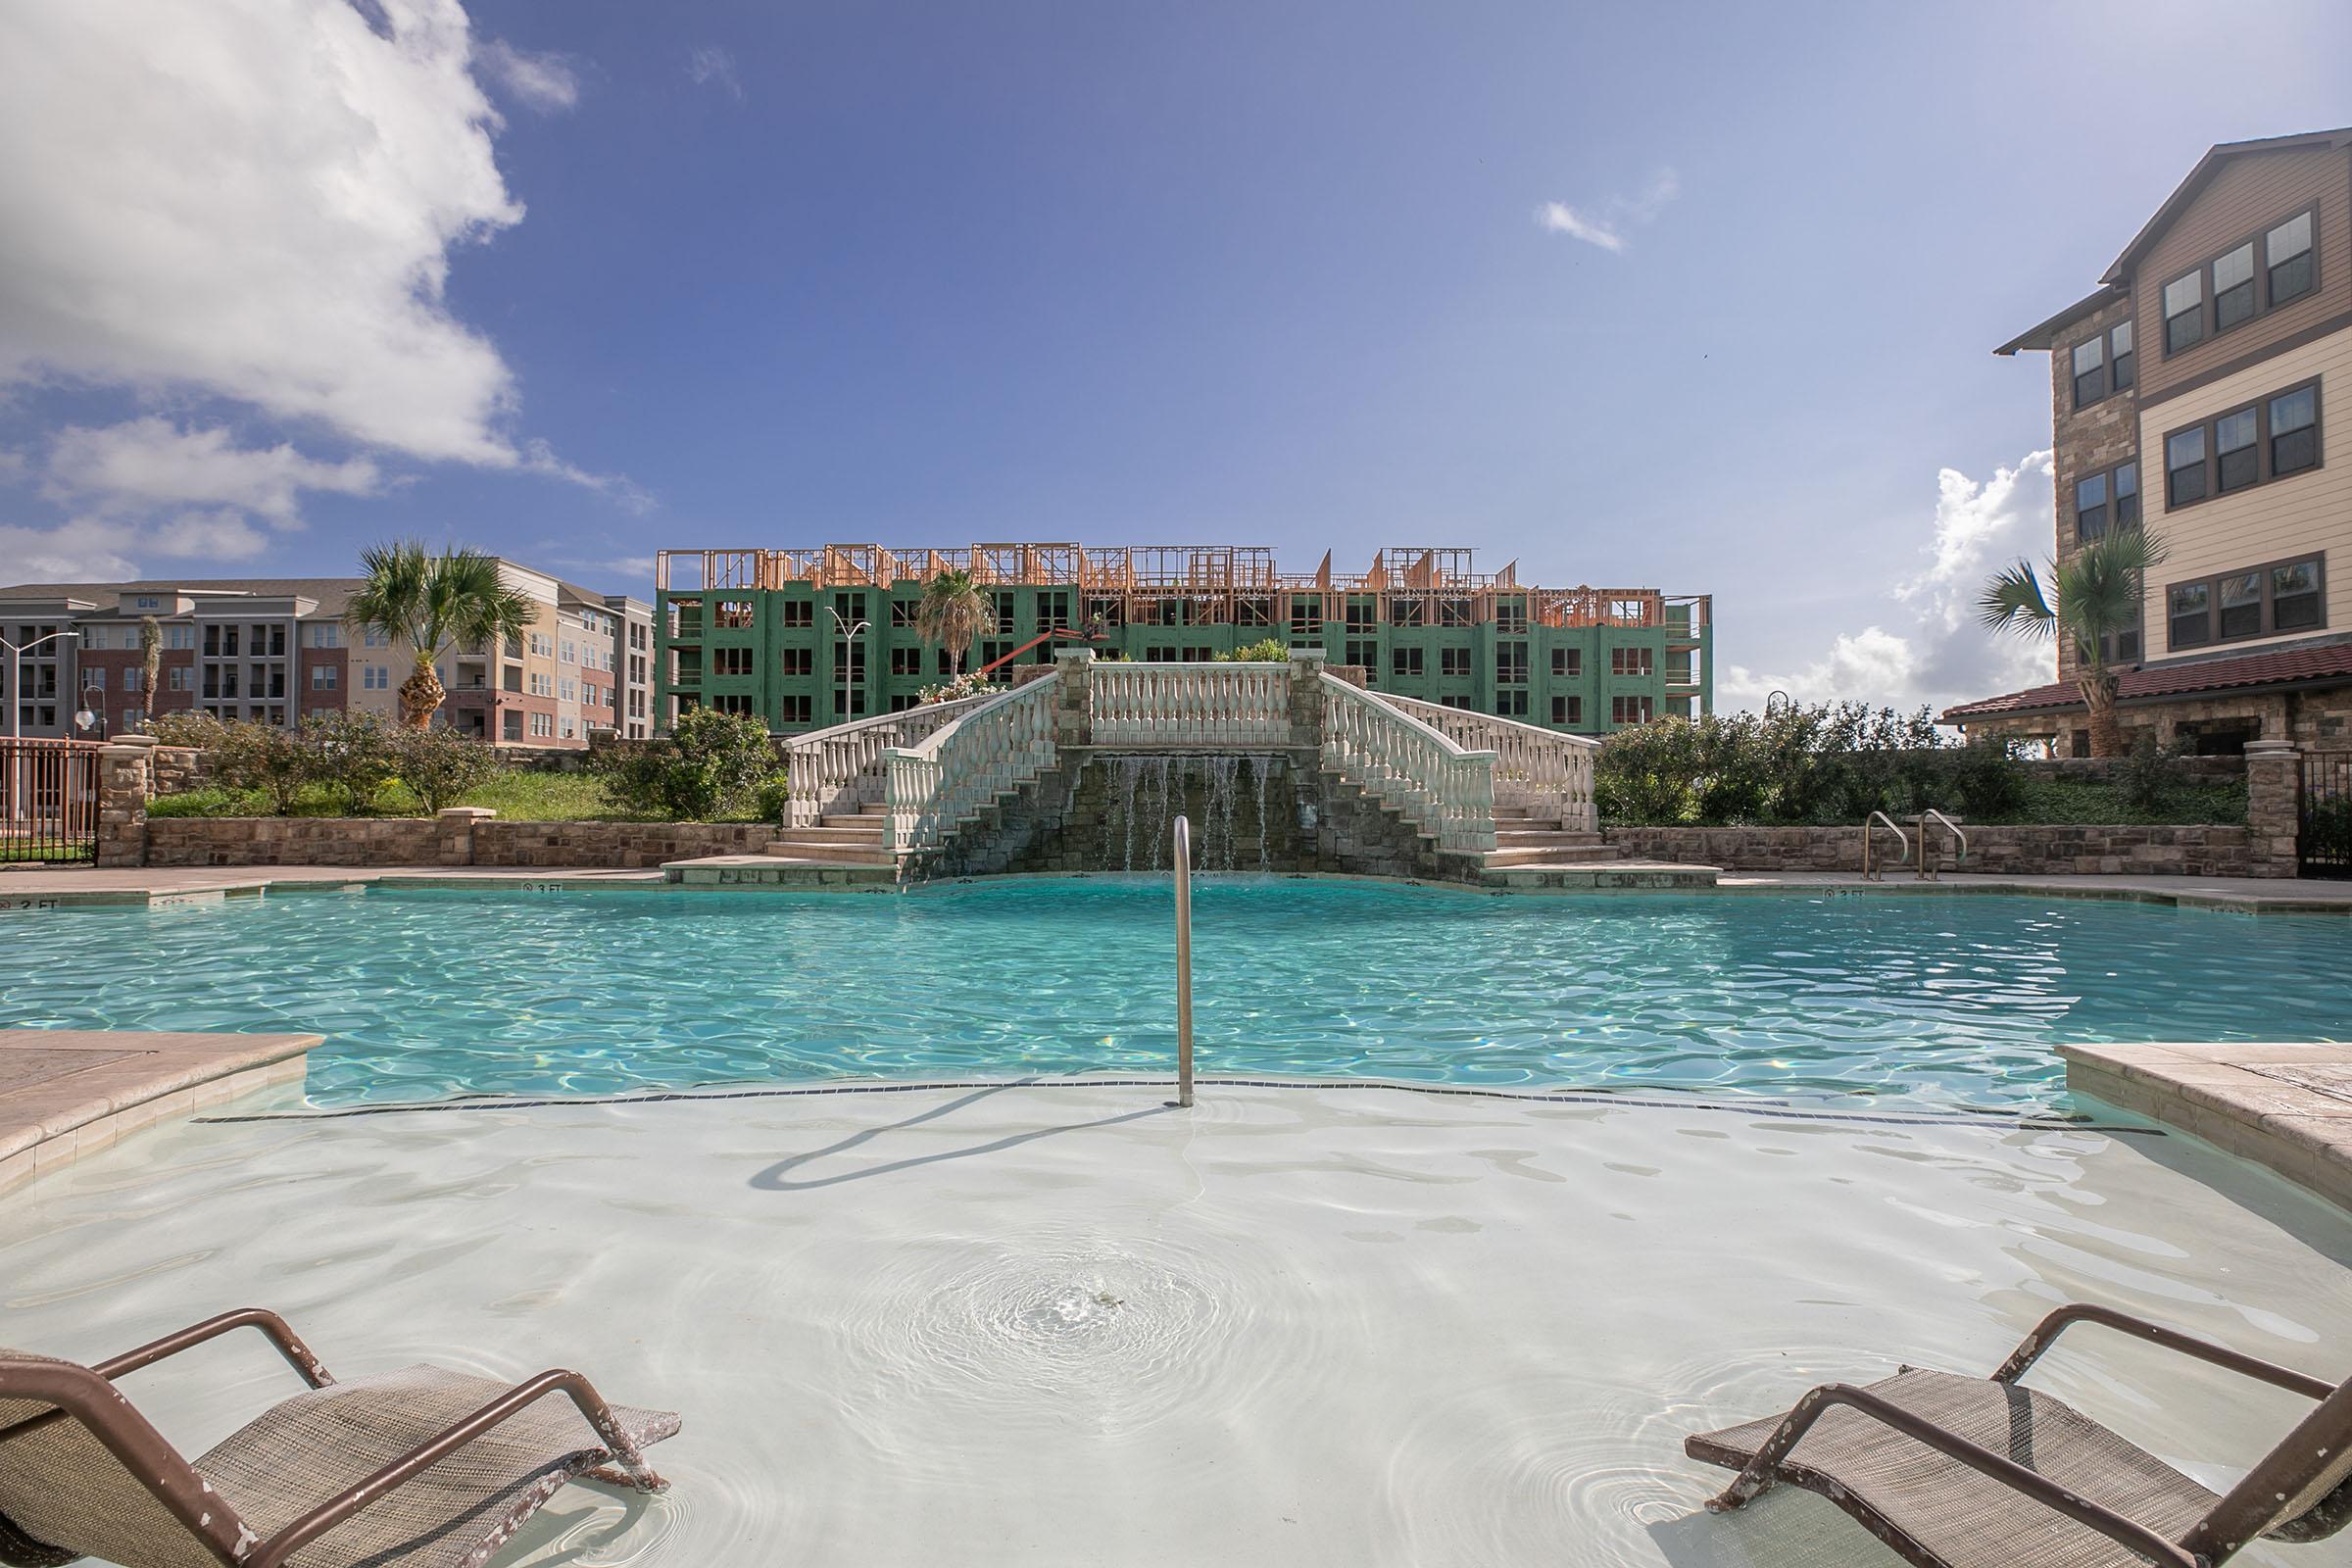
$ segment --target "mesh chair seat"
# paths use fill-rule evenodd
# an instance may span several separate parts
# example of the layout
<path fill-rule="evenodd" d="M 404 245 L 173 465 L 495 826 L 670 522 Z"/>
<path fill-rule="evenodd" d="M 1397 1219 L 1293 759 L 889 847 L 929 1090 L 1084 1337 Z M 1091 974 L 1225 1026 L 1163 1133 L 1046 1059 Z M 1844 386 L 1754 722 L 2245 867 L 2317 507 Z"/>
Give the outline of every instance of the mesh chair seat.
<path fill-rule="evenodd" d="M 1779 1467 L 1780 1478 L 1830 1497 L 1908 1560 L 1928 1568 L 2144 1568 L 2144 1559 L 2097 1532 L 1849 1406 L 1825 1410 Z M 1869 1392 L 2171 1540 L 2180 1540 L 2219 1499 L 2215 1494 L 2050 1395 L 2018 1386 L 1926 1370 L 1909 1370 L 1867 1387 Z M 1783 1422 L 1779 1414 L 1686 1440 L 1690 1456 L 1734 1470 L 1742 1469 Z"/>
<path fill-rule="evenodd" d="M 431 1466 L 295 1553 L 293 1568 L 478 1568 L 534 1511 L 573 1477 L 612 1459 L 595 1431 L 568 1400 L 553 1396 L 540 1400 Z M 506 1392 L 506 1383 L 419 1364 L 388 1375 L 315 1389 L 285 1400 L 193 1462 L 194 1468 L 227 1499 L 250 1529 L 267 1538 L 321 1502 L 355 1485 Z M 612 1413 L 640 1447 L 676 1434 L 680 1418 L 669 1412 L 615 1406 Z"/>

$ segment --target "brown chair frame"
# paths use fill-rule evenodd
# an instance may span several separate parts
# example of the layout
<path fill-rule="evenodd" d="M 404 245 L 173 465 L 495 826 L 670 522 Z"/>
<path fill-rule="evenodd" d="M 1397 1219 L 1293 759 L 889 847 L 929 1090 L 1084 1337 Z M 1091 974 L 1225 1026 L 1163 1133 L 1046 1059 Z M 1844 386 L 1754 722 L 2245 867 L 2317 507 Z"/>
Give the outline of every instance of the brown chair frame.
<path fill-rule="evenodd" d="M 2312 1485 L 2352 1441 L 2352 1379 L 2332 1384 L 2097 1304 L 2074 1303 L 2050 1312 L 1996 1370 L 1989 1381 L 2013 1385 L 2074 1323 L 2093 1323 L 2319 1401 L 2315 1409 L 2251 1468 L 2179 1542 L 2169 1541 L 2135 1522 L 1864 1389 L 1841 1383 L 1817 1386 L 1800 1399 L 1724 1492 L 1707 1502 L 1710 1512 L 1736 1510 L 1783 1480 L 1822 1491 L 1783 1470 L 1784 1461 L 1825 1410 L 1849 1407 L 2063 1514 L 2165 1568 L 2213 1568 L 2261 1535 L 2291 1543 L 2325 1539 L 2352 1521 L 2352 1479 L 2345 1480 L 2289 1519 L 2275 1520 L 2281 1502 Z M 1937 1559 L 1894 1548 L 1925 1568 L 1943 1568 Z"/>
<path fill-rule="evenodd" d="M 598 1479 L 654 1493 L 667 1489 L 585 1376 L 556 1368 L 527 1379 L 414 1447 L 397 1460 L 323 1501 L 269 1538 L 258 1540 L 228 1504 L 113 1385 L 113 1380 L 240 1328 L 257 1328 L 311 1388 L 328 1387 L 335 1381 L 280 1316 L 264 1308 L 246 1308 L 215 1316 L 92 1366 L 0 1355 L 0 1399 L 38 1401 L 54 1408 L 0 1429 L 2 1439 L 59 1420 L 77 1420 L 195 1538 L 226 1568 L 279 1568 L 293 1553 L 427 1468 L 552 1393 L 565 1395 L 595 1430 L 616 1463 L 586 1472 Z M 0 1560 L 7 1560 L 11 1532 L 0 1520 Z"/>

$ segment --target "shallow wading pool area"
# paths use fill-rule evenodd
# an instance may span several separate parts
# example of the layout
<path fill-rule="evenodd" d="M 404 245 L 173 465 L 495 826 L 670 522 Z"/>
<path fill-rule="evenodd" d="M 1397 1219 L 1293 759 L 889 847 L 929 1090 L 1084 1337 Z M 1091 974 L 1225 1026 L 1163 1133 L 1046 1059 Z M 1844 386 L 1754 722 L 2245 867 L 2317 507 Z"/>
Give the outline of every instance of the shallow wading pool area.
<path fill-rule="evenodd" d="M 14 1344 L 92 1359 L 236 1304 L 277 1307 L 344 1378 L 428 1361 L 512 1380 L 556 1364 L 588 1369 L 612 1397 L 680 1409 L 686 1427 L 657 1454 L 674 1489 L 654 1498 L 575 1485 L 529 1524 L 505 1561 L 749 1567 L 776 1563 L 1845 1565 L 1894 1560 L 1823 1499 L 1784 1487 L 1734 1516 L 1701 1509 L 1726 1477 L 1683 1456 L 1684 1436 L 1784 1406 L 1817 1382 L 1882 1378 L 1903 1362 L 1983 1375 L 2054 1304 L 2094 1299 L 2325 1377 L 2352 1368 L 2352 1215 L 2188 1137 L 2065 1095 L 2058 1041 L 2327 1038 L 2348 1013 L 2343 922 L 1988 895 L 1520 898 L 1330 881 L 1239 877 L 1195 885 L 1200 1103 L 1172 1108 L 1171 905 L 1164 879 L 1014 879 L 888 895 L 315 891 L 182 907 L 12 915 L 1 974 L 15 1026 L 318 1032 L 307 1078 L 130 1138 L 0 1198 L 0 1295 Z M 2227 1484 L 2306 1406 L 2136 1342 L 2083 1335 L 2032 1378 L 2208 1484 Z M 221 1341 L 197 1375 L 131 1374 L 124 1389 L 191 1452 L 293 1389 L 259 1342 Z M 2321 1563 L 2333 1545 L 2253 1548 L 2239 1562 Z"/>

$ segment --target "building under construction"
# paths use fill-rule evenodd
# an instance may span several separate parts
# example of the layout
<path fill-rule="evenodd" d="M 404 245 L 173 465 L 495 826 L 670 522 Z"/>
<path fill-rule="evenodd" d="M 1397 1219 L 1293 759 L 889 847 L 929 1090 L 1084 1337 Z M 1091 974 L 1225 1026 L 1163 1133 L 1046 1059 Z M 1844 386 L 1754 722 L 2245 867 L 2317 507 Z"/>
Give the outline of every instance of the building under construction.
<path fill-rule="evenodd" d="M 1100 658 L 1197 662 L 1262 640 L 1322 649 L 1333 663 L 1362 666 L 1374 688 L 1580 733 L 1600 734 L 1668 714 L 1703 714 L 1712 704 L 1710 597 L 1627 588 L 1547 588 L 1519 582 L 1514 562 L 1492 573 L 1477 572 L 1468 548 L 1386 548 L 1359 573 L 1336 571 L 1329 553 L 1311 575 L 1280 571 L 1270 548 L 1239 546 L 1084 547 L 1074 544 L 978 544 L 956 550 L 891 550 L 864 544 L 801 549 L 662 551 L 657 562 L 658 711 L 664 725 L 681 708 L 703 704 L 760 716 L 776 732 L 794 733 L 906 708 L 953 669 L 950 651 L 921 642 L 914 623 L 924 584 L 944 570 L 968 571 L 995 612 L 965 667 L 1052 661 L 1057 647 L 1092 645 Z"/>

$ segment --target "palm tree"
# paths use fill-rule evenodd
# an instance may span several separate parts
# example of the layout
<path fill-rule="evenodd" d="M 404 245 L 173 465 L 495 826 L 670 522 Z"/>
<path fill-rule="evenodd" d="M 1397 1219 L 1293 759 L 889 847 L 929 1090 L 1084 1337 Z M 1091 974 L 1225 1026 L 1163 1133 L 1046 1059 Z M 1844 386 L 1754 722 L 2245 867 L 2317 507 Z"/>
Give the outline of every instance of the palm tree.
<path fill-rule="evenodd" d="M 160 666 L 163 637 L 160 623 L 155 615 L 142 616 L 138 628 L 139 647 L 142 657 L 141 668 L 142 682 L 141 709 L 148 717 L 141 727 L 151 730 L 157 703 L 156 689 L 160 679 Z"/>
<path fill-rule="evenodd" d="M 2034 638 L 2064 639 L 2076 657 L 2075 681 L 2087 710 L 2091 756 L 2104 758 L 2123 755 L 2116 715 L 2117 679 L 2103 658 L 2103 644 L 2139 624 L 2143 576 L 2166 558 L 2166 545 L 2135 526 L 2112 531 L 2049 566 L 2049 585 L 2055 592 L 2055 606 L 2032 564 L 2022 560 L 1989 579 L 1979 600 L 1980 618 L 1987 628 Z"/>
<path fill-rule="evenodd" d="M 445 695 L 434 662 L 458 642 L 490 645 L 523 637 L 535 623 L 537 608 L 531 599 L 502 582 L 495 559 L 468 549 L 451 548 L 432 556 L 421 543 L 400 542 L 371 547 L 361 555 L 366 579 L 347 604 L 345 618 L 352 627 L 380 634 L 415 651 L 415 669 L 397 691 L 401 721 L 413 729 L 426 728 Z"/>
<path fill-rule="evenodd" d="M 926 583 L 916 610 L 916 632 L 924 642 L 947 648 L 952 654 L 955 671 L 960 673 L 961 665 L 984 627 L 993 624 L 993 611 L 967 569 L 953 568 L 940 571 Z"/>

